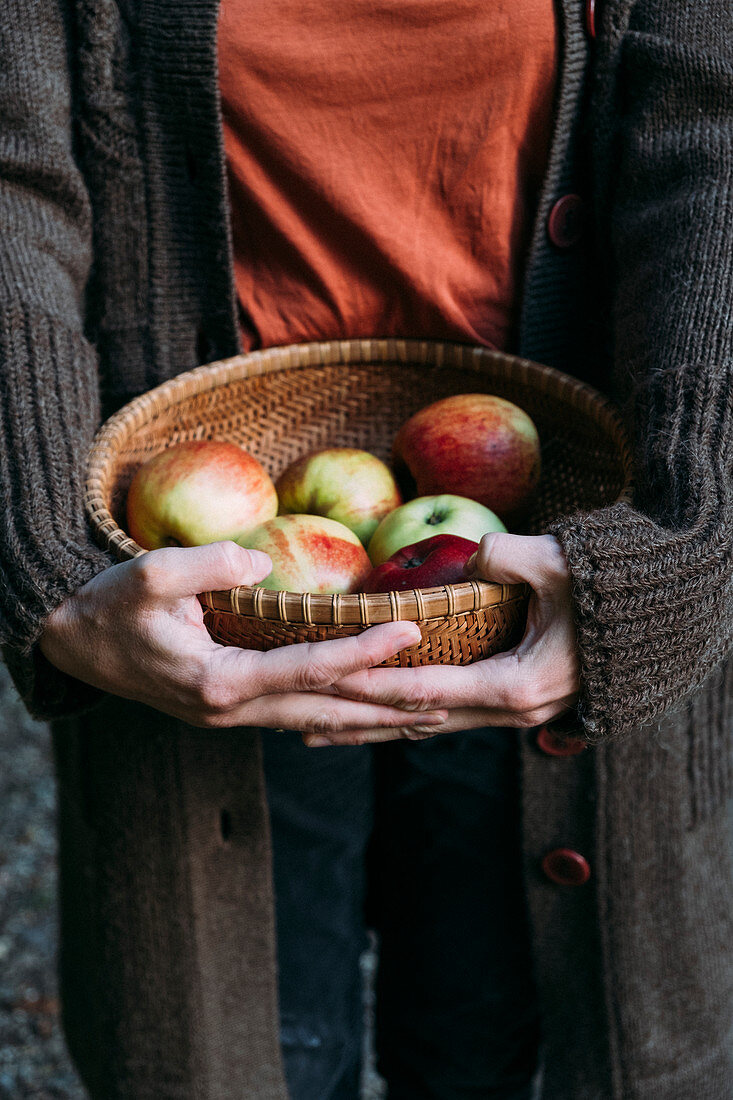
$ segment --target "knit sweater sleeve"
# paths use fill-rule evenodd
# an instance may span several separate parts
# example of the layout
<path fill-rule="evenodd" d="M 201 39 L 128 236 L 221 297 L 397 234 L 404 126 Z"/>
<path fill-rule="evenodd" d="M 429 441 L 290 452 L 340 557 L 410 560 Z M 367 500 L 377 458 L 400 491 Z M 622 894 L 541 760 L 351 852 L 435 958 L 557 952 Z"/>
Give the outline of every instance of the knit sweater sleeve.
<path fill-rule="evenodd" d="M 595 741 L 621 736 L 654 717 L 696 689 L 733 649 L 733 154 L 733 15 L 729 3 L 673 4 L 647 0 L 636 5 L 623 41 L 616 98 L 608 236 L 611 254 L 613 349 L 618 388 L 628 412 L 636 460 L 635 502 L 561 520 L 552 528 L 565 550 L 572 576 L 582 671 L 581 717 L 587 737 Z"/>
<path fill-rule="evenodd" d="M 100 419 L 96 354 L 83 335 L 83 297 L 91 261 L 91 220 L 88 196 L 73 156 L 68 45 L 70 16 L 61 3 L 50 0 L 6 0 L 0 25 L 0 211 L 0 557 L 0 644 L 26 700 L 41 717 L 66 712 L 87 699 L 90 688 L 64 677 L 41 659 L 35 647 L 47 616 L 62 600 L 109 564 L 109 560 L 90 540 L 83 509 L 83 474 L 87 448 Z"/>

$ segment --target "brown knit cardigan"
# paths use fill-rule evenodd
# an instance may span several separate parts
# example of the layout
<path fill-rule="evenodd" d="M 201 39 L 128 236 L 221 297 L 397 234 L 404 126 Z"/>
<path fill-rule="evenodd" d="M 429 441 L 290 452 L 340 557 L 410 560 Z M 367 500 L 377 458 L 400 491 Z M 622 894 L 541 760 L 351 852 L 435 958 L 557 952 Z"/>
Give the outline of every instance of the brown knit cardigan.
<path fill-rule="evenodd" d="M 585 0 L 559 0 L 562 45 L 556 128 L 525 280 L 521 353 L 587 378 L 614 393 L 626 413 L 636 452 L 635 502 L 558 520 L 553 529 L 569 560 L 582 668 L 579 720 L 590 747 L 576 757 L 552 758 L 539 752 L 532 731 L 521 731 L 524 861 L 544 1022 L 544 1100 L 726 1100 L 733 1095 L 733 892 L 726 812 L 731 776 L 733 599 L 732 595 L 733 7 L 728 0 L 608 0 L 596 6 L 597 39 L 589 38 Z M 216 73 L 216 0 L 4 0 L 0 22 L 0 639 L 21 693 L 35 713 L 54 719 L 60 806 L 63 994 L 68 1040 L 92 1094 L 105 1100 L 282 1098 L 285 1094 L 277 1046 L 272 907 L 267 828 L 256 731 L 202 732 L 134 705 L 107 699 L 45 665 L 34 647 L 48 612 L 110 562 L 90 540 L 81 505 L 85 450 L 102 416 L 131 396 L 186 368 L 239 350 Z M 548 240 L 545 221 L 554 202 L 568 192 L 587 197 L 585 244 L 560 252 Z M 591 861 L 592 879 L 583 887 L 554 886 L 539 870 L 543 853 L 557 846 L 576 848 Z M 224 807 L 232 824 L 226 840 L 216 827 Z"/>

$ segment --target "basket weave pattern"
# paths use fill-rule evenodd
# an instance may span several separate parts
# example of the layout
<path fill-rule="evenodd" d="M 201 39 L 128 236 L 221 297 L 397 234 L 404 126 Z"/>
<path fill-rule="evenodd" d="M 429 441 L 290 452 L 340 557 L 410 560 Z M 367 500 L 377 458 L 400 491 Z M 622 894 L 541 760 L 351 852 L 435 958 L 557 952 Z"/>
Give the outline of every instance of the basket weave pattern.
<path fill-rule="evenodd" d="M 549 368 L 487 349 L 423 341 L 373 339 L 297 345 L 251 353 L 189 371 L 130 402 L 101 428 L 90 453 L 86 490 L 86 510 L 98 541 L 123 561 L 145 552 L 124 532 L 124 502 L 132 476 L 143 461 L 176 441 L 207 438 L 232 440 L 256 456 L 274 479 L 293 459 L 321 446 L 361 447 L 388 461 L 396 430 L 413 412 L 438 398 L 464 392 L 487 392 L 506 397 L 525 409 L 536 423 L 542 444 L 543 473 L 532 511 L 523 532 L 541 532 L 557 514 L 602 506 L 629 494 L 631 459 L 621 424 L 611 405 L 591 388 Z M 526 613 L 527 587 L 473 581 L 420 591 L 336 596 L 275 592 L 246 586 L 201 595 L 208 629 L 218 642 L 260 649 L 358 633 L 370 624 L 398 619 L 419 621 L 423 642 L 389 660 L 388 664 L 467 663 L 511 646 L 520 638 Z"/>

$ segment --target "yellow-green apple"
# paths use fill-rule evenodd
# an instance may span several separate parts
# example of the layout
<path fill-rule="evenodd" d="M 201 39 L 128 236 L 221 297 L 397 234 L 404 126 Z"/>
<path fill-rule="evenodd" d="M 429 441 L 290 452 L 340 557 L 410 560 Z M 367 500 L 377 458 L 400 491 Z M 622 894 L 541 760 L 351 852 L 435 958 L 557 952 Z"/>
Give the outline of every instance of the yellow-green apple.
<path fill-rule="evenodd" d="M 374 566 L 380 565 L 401 548 L 438 534 L 458 535 L 463 538 L 478 542 L 484 534 L 497 531 L 506 531 L 506 527 L 495 513 L 478 502 L 452 493 L 415 498 L 395 509 L 381 521 L 370 541 L 368 548 L 369 556 Z"/>
<path fill-rule="evenodd" d="M 261 587 L 273 590 L 322 593 L 344 593 L 358 591 L 371 566 L 368 556 L 358 537 L 346 526 L 326 517 L 304 514 L 277 516 L 262 524 L 237 540 L 244 547 L 263 551 L 270 556 L 273 566 L 272 572 L 260 583 Z"/>
<path fill-rule="evenodd" d="M 461 582 L 467 579 L 465 569 L 466 562 L 478 548 L 478 543 L 455 535 L 439 534 L 402 548 L 381 564 L 374 568 L 363 583 L 362 591 L 366 593 L 384 592 L 417 588 L 425 588 Z"/>
<path fill-rule="evenodd" d="M 508 523 L 520 519 L 526 511 L 538 482 L 540 473 L 540 444 L 536 427 L 526 412 L 508 400 L 483 393 L 468 393 L 443 398 L 418 411 L 401 426 L 393 443 L 393 462 L 398 482 L 407 497 L 412 484 L 417 494 L 456 493 L 476 500 L 488 507 Z"/>
<path fill-rule="evenodd" d="M 146 461 L 135 474 L 127 496 L 127 520 L 129 533 L 140 546 L 149 549 L 171 546 L 195 546 L 236 537 L 276 515 L 278 503 L 274 484 L 265 470 L 255 458 L 230 441 L 198 440 L 175 444 Z"/>
<path fill-rule="evenodd" d="M 366 545 L 381 519 L 401 503 L 401 496 L 391 471 L 378 457 L 364 450 L 342 447 L 319 449 L 298 459 L 281 474 L 276 483 L 280 514 L 297 513 L 309 513 L 328 517 L 346 525 Z"/>

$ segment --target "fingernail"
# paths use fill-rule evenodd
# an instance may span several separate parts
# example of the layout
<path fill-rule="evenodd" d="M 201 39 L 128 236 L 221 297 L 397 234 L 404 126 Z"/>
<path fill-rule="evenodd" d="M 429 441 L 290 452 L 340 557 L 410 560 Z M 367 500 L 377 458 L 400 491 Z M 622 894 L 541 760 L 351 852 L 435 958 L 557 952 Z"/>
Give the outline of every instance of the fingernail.
<path fill-rule="evenodd" d="M 259 550 L 248 548 L 247 552 L 250 556 L 253 569 L 263 569 L 272 565 L 269 555 Z"/>
<path fill-rule="evenodd" d="M 477 557 L 477 552 L 474 552 L 469 558 L 466 562 L 464 568 L 466 575 L 468 575 L 475 570 L 476 563 Z"/>
<path fill-rule="evenodd" d="M 324 747 L 332 745 L 332 743 L 329 738 L 323 735 L 314 735 L 306 740 L 307 747 Z"/>
<path fill-rule="evenodd" d="M 420 716 L 420 723 L 412 723 L 412 728 L 418 731 L 426 728 L 444 724 L 447 716 L 436 712 L 436 714 L 426 714 Z"/>

